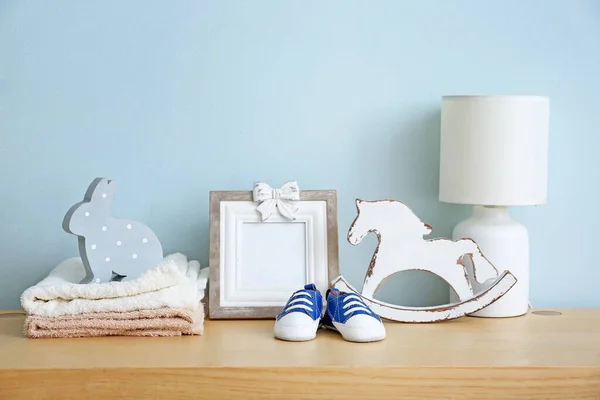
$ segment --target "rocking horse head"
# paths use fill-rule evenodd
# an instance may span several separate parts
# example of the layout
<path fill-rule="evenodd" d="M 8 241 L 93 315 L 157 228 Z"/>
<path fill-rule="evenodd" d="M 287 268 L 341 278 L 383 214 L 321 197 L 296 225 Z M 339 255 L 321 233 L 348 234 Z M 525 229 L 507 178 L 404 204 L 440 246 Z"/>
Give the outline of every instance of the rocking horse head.
<path fill-rule="evenodd" d="M 431 226 L 421 221 L 408 206 L 401 202 L 394 200 L 365 201 L 356 198 L 357 215 L 351 225 L 348 235 L 348 241 L 353 245 L 359 244 L 370 232 L 374 232 L 379 236 L 382 234 L 391 234 L 396 236 L 400 235 L 410 240 L 422 240 L 423 236 L 430 234 L 432 230 Z"/>

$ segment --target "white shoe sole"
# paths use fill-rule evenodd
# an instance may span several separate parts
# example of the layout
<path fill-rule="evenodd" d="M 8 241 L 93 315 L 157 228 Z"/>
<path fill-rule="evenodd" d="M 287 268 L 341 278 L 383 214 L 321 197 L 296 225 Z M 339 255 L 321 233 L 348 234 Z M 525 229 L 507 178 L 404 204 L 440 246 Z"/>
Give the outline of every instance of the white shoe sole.
<path fill-rule="evenodd" d="M 385 329 L 382 325 L 376 329 L 371 328 L 367 329 L 363 329 L 342 324 L 337 322 L 333 322 L 333 324 L 337 330 L 342 336 L 344 340 L 352 342 L 372 342 L 384 340 L 386 337 L 386 333 Z"/>
<path fill-rule="evenodd" d="M 289 341 L 306 341 L 310 340 L 315 339 L 317 330 L 319 325 L 320 320 L 314 320 L 309 324 L 305 325 L 301 325 L 291 326 L 275 323 L 274 330 L 274 334 L 275 338 L 282 340 Z"/>

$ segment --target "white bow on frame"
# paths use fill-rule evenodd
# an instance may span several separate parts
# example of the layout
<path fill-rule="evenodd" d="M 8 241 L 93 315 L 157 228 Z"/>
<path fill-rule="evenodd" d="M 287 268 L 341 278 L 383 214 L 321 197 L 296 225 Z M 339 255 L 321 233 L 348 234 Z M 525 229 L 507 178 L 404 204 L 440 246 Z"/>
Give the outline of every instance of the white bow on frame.
<path fill-rule="evenodd" d="M 300 191 L 296 181 L 288 181 L 279 189 L 274 189 L 264 182 L 258 182 L 254 184 L 253 193 L 253 198 L 255 202 L 259 202 L 257 209 L 261 214 L 262 221 L 267 220 L 277 210 L 284 217 L 290 220 L 295 220 L 295 214 L 299 209 L 294 206 L 294 202 L 300 199 L 299 193 Z"/>

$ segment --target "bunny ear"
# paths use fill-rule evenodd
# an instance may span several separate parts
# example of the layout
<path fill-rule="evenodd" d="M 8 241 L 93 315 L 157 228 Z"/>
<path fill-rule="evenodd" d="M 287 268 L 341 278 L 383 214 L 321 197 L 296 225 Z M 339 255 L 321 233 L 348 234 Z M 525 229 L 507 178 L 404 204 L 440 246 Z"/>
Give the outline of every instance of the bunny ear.
<path fill-rule="evenodd" d="M 105 192 L 111 196 L 114 195 L 115 191 L 116 184 L 114 180 L 107 179 L 103 179 L 102 181 L 103 187 Z"/>
<path fill-rule="evenodd" d="M 101 201 L 110 200 L 113 198 L 115 191 L 115 181 L 104 178 L 96 178 L 90 185 L 87 192 L 86 191 L 85 200 L 90 201 Z"/>

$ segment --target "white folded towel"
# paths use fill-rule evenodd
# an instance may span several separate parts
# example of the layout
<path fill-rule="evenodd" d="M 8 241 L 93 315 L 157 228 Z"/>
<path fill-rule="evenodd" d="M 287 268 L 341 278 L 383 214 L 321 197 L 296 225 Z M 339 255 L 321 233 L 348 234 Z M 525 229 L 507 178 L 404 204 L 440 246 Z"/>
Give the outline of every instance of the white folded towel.
<path fill-rule="evenodd" d="M 25 290 L 21 297 L 21 305 L 28 314 L 50 317 L 96 312 L 122 312 L 162 308 L 164 307 L 186 309 L 194 311 L 201 307 L 208 278 L 208 268 L 200 269 L 200 263 L 194 260 L 188 261 L 186 255 L 175 253 L 164 258 L 162 263 L 144 273 L 139 277 L 130 281 L 82 284 L 78 283 L 86 274 L 81 258 L 76 257 L 65 260 L 56 267 L 39 283 Z"/>

